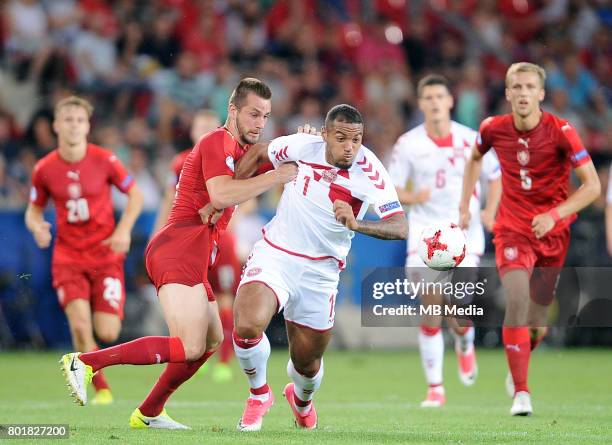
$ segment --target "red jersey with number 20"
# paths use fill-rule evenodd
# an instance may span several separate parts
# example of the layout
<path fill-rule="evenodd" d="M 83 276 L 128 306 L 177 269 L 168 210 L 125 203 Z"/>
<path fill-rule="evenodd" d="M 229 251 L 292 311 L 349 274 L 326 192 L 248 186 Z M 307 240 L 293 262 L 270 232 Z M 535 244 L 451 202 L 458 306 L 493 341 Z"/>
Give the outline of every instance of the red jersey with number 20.
<path fill-rule="evenodd" d="M 537 126 L 528 131 L 518 131 L 514 126 L 512 114 L 490 117 L 482 121 L 476 144 L 477 148 L 482 155 L 493 147 L 499 159 L 502 175 L 502 196 L 494 230 L 496 234 L 503 230 L 511 230 L 526 234 L 532 233 L 531 223 L 534 216 L 549 211 L 568 198 L 570 166 L 575 168 L 590 161 L 590 157 L 575 129 L 565 120 L 544 111 Z M 564 229 L 576 218 L 575 214 L 559 222 L 550 233 L 554 233 Z"/>
<path fill-rule="evenodd" d="M 86 155 L 82 160 L 73 163 L 63 160 L 56 149 L 37 162 L 33 170 L 30 202 L 43 208 L 47 203 L 48 199 L 52 198 L 56 208 L 57 232 L 53 258 L 54 263 L 102 264 L 121 260 L 124 256 L 113 252 L 100 242 L 110 237 L 115 227 L 110 186 L 113 185 L 126 194 L 135 183 L 119 160 L 112 152 L 92 144 L 88 144 Z"/>

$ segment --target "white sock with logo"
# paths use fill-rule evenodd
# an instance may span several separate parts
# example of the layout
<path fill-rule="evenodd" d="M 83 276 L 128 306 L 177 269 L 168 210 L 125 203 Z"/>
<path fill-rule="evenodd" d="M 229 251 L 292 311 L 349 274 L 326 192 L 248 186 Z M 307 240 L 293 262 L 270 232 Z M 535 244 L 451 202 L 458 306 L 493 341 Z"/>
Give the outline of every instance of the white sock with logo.
<path fill-rule="evenodd" d="M 444 343 L 441 328 L 421 327 L 419 334 L 419 349 L 426 380 L 429 385 L 441 385 L 443 381 L 442 378 L 442 372 L 444 352 Z"/>
<path fill-rule="evenodd" d="M 248 379 L 251 390 L 251 397 L 263 401 L 267 400 L 269 396 L 268 390 L 263 394 L 255 394 L 252 390 L 258 390 L 267 385 L 267 363 L 271 352 L 270 342 L 264 332 L 261 339 L 254 347 L 247 344 L 254 340 L 238 338 L 234 332 L 233 339 L 234 350 L 239 363 Z"/>
<path fill-rule="evenodd" d="M 289 359 L 287 366 L 287 373 L 294 383 L 294 395 L 303 402 L 307 402 L 311 401 L 316 390 L 320 387 L 324 373 L 324 368 L 323 359 L 321 359 L 320 368 L 315 376 L 311 377 L 307 377 L 299 373 L 295 368 L 291 359 Z M 312 404 L 310 403 L 306 406 L 301 407 L 296 405 L 296 408 L 302 415 L 310 411 Z"/>

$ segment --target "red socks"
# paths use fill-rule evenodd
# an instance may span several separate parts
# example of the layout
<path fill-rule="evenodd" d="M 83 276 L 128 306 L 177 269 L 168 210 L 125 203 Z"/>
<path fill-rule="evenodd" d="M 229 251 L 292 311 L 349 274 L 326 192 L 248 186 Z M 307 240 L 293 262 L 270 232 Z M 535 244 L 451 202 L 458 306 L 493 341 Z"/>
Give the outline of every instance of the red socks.
<path fill-rule="evenodd" d="M 192 377 L 196 372 L 208 359 L 216 350 L 205 353 L 199 360 L 193 362 L 175 363 L 169 363 L 153 388 L 145 400 L 139 408 L 142 414 L 148 417 L 155 417 L 161 413 L 167 400 L 179 386 Z"/>
<path fill-rule="evenodd" d="M 220 346 L 219 351 L 219 362 L 228 364 L 233 356 L 233 346 L 232 342 L 233 324 L 233 309 L 230 307 L 221 309 L 220 314 L 221 321 L 224 335 L 224 339 Z"/>
<path fill-rule="evenodd" d="M 105 378 L 105 376 L 102 370 L 100 370 L 93 376 L 92 383 L 94 387 L 96 392 L 97 392 L 103 389 L 110 389 L 110 387 L 107 382 Z M 96 347 L 93 351 L 98 351 L 100 347 Z"/>
<path fill-rule="evenodd" d="M 514 382 L 515 392 L 525 391 L 529 392 L 527 381 L 529 363 L 531 348 L 530 333 L 528 327 L 504 327 L 502 331 L 503 335 L 503 342 L 511 374 Z"/>
<path fill-rule="evenodd" d="M 164 337 L 151 336 L 140 338 L 132 341 L 96 351 L 81 354 L 78 358 L 86 364 L 92 366 L 94 372 L 105 367 L 120 364 L 146 365 L 164 363 L 168 362 L 175 363 L 181 363 L 185 361 L 185 354 L 182 342 L 179 337 Z"/>
<path fill-rule="evenodd" d="M 270 391 L 270 389 L 267 383 L 262 386 L 257 388 L 252 388 L 250 389 L 250 393 L 254 395 L 264 395 L 269 393 Z"/>

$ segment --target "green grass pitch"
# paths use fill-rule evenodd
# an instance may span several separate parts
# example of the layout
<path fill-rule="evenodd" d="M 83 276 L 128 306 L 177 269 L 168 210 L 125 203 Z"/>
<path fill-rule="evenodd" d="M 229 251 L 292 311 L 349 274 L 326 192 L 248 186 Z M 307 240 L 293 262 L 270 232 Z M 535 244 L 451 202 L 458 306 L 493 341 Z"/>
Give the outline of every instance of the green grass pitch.
<path fill-rule="evenodd" d="M 293 426 L 291 413 L 282 395 L 282 389 L 288 380 L 285 372 L 287 351 L 274 351 L 269 366 L 269 377 L 277 402 L 264 420 L 263 430 L 258 433 L 239 433 L 234 430 L 247 394 L 246 379 L 237 371 L 231 383 L 213 384 L 209 374 L 197 375 L 174 394 L 167 407 L 170 416 L 193 427 L 191 431 L 129 430 L 128 416 L 144 397 L 161 370 L 161 366 L 121 366 L 108 369 L 106 373 L 116 399 L 114 405 L 77 407 L 70 399 L 57 363 L 61 353 L 0 353 L 0 423 L 65 423 L 70 425 L 70 441 L 57 440 L 52 443 L 170 443 L 174 445 L 197 443 L 220 444 L 301 444 L 420 443 L 549 443 L 612 443 L 612 352 L 605 349 L 544 349 L 534 354 L 530 374 L 530 384 L 533 395 L 534 415 L 529 418 L 509 417 L 510 400 L 505 393 L 503 382 L 507 370 L 502 350 L 478 350 L 480 377 L 474 388 L 463 387 L 457 379 L 455 355 L 448 353 L 445 359 L 445 378 L 447 405 L 438 411 L 418 408 L 426 390 L 417 351 L 330 351 L 325 358 L 325 375 L 322 387 L 315 397 L 319 418 L 318 431 L 298 431 Z"/>

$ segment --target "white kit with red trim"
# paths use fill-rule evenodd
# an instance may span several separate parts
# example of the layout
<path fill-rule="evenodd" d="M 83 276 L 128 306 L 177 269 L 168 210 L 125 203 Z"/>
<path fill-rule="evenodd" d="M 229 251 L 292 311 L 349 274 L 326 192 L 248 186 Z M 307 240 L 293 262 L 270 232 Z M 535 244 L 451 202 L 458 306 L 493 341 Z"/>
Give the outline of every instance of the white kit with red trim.
<path fill-rule="evenodd" d="M 350 169 L 340 169 L 327 163 L 325 156 L 325 144 L 320 136 L 299 134 L 277 138 L 269 144 L 268 155 L 275 167 L 284 162 L 295 162 L 299 165 L 297 178 L 291 183 L 286 184 L 275 216 L 264 229 L 264 239 L 257 242 L 245 266 L 240 286 L 250 283 L 263 284 L 274 293 L 287 321 L 319 331 L 325 331 L 333 327 L 335 315 L 335 303 L 340 272 L 344 265 L 354 233 L 335 220 L 333 205 L 334 200 L 343 200 L 352 207 L 357 219 L 362 219 L 371 203 L 380 219 L 403 212 L 394 187 L 385 169 L 371 151 L 362 145 Z"/>
<path fill-rule="evenodd" d="M 299 166 L 297 180 L 286 184 L 274 218 L 264 227 L 264 236 L 270 245 L 290 253 L 312 259 L 335 259 L 342 267 L 348 253 L 354 233 L 335 220 L 333 202 L 338 199 L 347 202 L 353 209 L 354 214 L 358 220 L 362 219 L 371 205 L 379 218 L 385 218 L 403 211 L 400 205 L 395 188 L 387 172 L 380 161 L 370 150 L 363 146 L 359 150 L 350 169 L 340 169 L 327 163 L 325 155 L 325 143 L 321 136 L 305 134 L 296 134 L 275 139 L 269 144 L 268 155 L 275 168 L 283 162 L 296 162 Z"/>
<path fill-rule="evenodd" d="M 398 140 L 393 150 L 389 173 L 394 185 L 415 191 L 428 187 L 431 196 L 426 202 L 411 205 L 408 213 L 409 229 L 408 254 L 418 260 L 417 249 L 420 234 L 428 224 L 447 222 L 458 223 L 460 202 L 465 164 L 470 155 L 478 133 L 468 127 L 452 121 L 450 135 L 445 138 L 436 139 L 429 136 L 423 124 L 418 126 L 402 135 Z M 470 203 L 471 221 L 467 233 L 467 255 L 477 256 L 482 255 L 484 248 L 484 236 L 480 216 L 480 185 L 478 182 Z M 500 177 L 499 161 L 491 150 L 484 158 L 481 178 L 486 182 Z M 414 267 L 418 264 L 408 264 Z"/>

